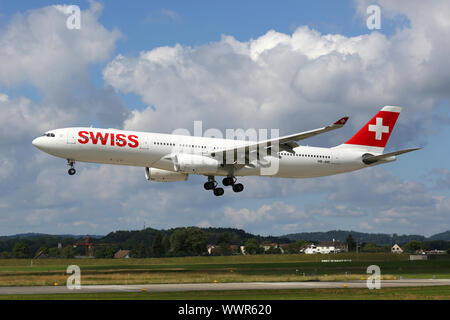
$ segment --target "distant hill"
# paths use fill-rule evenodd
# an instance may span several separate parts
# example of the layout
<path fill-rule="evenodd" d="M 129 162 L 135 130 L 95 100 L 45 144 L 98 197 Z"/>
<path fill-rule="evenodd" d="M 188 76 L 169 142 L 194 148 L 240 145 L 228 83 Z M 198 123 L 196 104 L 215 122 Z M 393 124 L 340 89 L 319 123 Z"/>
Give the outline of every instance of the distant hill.
<path fill-rule="evenodd" d="M 47 237 L 71 238 L 76 239 L 85 237 L 87 235 L 80 235 L 66 234 L 56 235 L 40 233 L 21 233 L 23 234 L 18 234 L 7 236 L 0 236 L 0 239 L 14 238 L 18 238 L 22 239 L 26 238 Z M 104 235 L 89 235 L 90 238 L 96 238 L 96 239 L 104 237 Z"/>
<path fill-rule="evenodd" d="M 378 245 L 384 245 L 403 244 L 408 242 L 412 240 L 423 241 L 428 240 L 425 236 L 419 235 L 405 235 L 373 233 L 365 233 L 353 231 L 332 230 L 334 231 L 320 232 L 315 232 L 297 233 L 284 235 L 283 237 L 287 238 L 292 241 L 303 240 L 315 242 L 330 241 L 333 239 L 341 241 L 345 241 L 348 235 L 352 234 L 354 240 L 360 243 L 365 243 L 372 242 Z"/>
<path fill-rule="evenodd" d="M 161 232 L 170 237 L 173 232 L 180 228 L 176 228 L 165 230 L 160 230 L 149 228 L 143 230 L 129 231 L 119 231 L 111 232 L 100 240 L 100 242 L 117 244 L 121 247 L 126 248 L 131 246 L 135 243 L 142 243 L 146 245 L 150 244 L 159 232 Z M 284 237 L 272 236 L 262 236 L 249 233 L 241 229 L 227 228 L 216 228 L 211 227 L 207 228 L 201 228 L 205 233 L 207 237 L 207 243 L 216 244 L 220 236 L 224 234 L 228 234 L 231 244 L 240 245 L 244 244 L 248 239 L 255 238 L 262 242 L 276 242 L 280 243 L 289 242 L 289 239 Z"/>
<path fill-rule="evenodd" d="M 428 238 L 430 240 L 441 240 L 450 241 L 450 230 L 448 231 L 447 231 L 433 235 Z"/>
<path fill-rule="evenodd" d="M 372 242 L 378 245 L 391 245 L 396 243 L 402 245 L 412 240 L 423 241 L 450 241 L 450 231 L 440 233 L 427 238 L 421 235 L 405 235 L 374 233 L 366 233 L 354 231 L 336 230 L 324 232 L 310 232 L 296 233 L 279 236 L 262 236 L 246 232 L 245 230 L 232 228 L 200 228 L 205 232 L 207 239 L 207 243 L 217 244 L 220 237 L 226 234 L 231 244 L 238 245 L 243 245 L 248 239 L 255 238 L 260 242 L 268 242 L 285 243 L 303 240 L 314 242 L 330 241 L 334 239 L 344 242 L 349 234 L 352 234 L 354 240 L 360 243 L 365 243 Z M 177 228 L 165 230 L 159 230 L 151 228 L 147 228 L 143 230 L 123 231 L 117 231 L 111 232 L 105 236 L 99 235 L 88 235 L 97 243 L 105 243 L 113 245 L 114 247 L 126 249 L 132 248 L 139 244 L 149 247 L 157 235 L 161 233 L 169 238 Z M 0 236 L 0 252 L 5 251 L 11 251 L 17 241 L 25 242 L 31 248 L 33 252 L 41 246 L 54 247 L 60 243 L 64 246 L 71 245 L 75 242 L 84 240 L 85 235 L 74 235 L 70 234 L 56 235 L 37 233 L 24 233 L 10 236 Z"/>

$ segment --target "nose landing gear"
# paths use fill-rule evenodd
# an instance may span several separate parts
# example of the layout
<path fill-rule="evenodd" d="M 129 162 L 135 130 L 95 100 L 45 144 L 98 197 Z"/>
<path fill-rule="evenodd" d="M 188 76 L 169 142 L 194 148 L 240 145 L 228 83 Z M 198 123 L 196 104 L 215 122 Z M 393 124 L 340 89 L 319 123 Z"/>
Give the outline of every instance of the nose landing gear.
<path fill-rule="evenodd" d="M 75 168 L 74 167 L 75 161 L 68 159 L 67 158 L 68 164 L 71 168 L 68 170 L 68 174 L 70 175 L 74 175 L 76 172 Z"/>

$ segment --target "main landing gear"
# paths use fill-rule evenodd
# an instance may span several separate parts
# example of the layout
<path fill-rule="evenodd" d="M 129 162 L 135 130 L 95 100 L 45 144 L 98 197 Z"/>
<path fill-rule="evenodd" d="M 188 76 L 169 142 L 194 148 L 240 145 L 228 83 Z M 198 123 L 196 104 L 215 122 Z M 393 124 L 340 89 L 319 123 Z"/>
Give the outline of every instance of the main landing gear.
<path fill-rule="evenodd" d="M 216 187 L 218 186 L 218 183 L 215 181 L 214 176 L 208 176 L 208 181 L 204 184 L 204 188 L 207 190 L 213 190 L 214 195 L 216 196 L 220 196 L 224 194 L 224 189 L 220 187 Z"/>
<path fill-rule="evenodd" d="M 74 167 L 75 161 L 68 159 L 67 158 L 68 164 L 71 168 L 68 170 L 68 174 L 70 175 L 74 175 L 76 172 L 75 168 Z"/>
<path fill-rule="evenodd" d="M 220 196 L 224 194 L 224 189 L 220 187 L 216 187 L 219 185 L 218 184 L 215 180 L 215 176 L 208 176 L 208 181 L 204 184 L 204 188 L 207 190 L 213 190 L 214 195 L 216 196 Z M 222 182 L 224 186 L 229 186 L 231 185 L 234 192 L 239 192 L 243 191 L 244 187 L 241 183 L 236 183 L 236 178 L 232 176 L 230 176 L 223 179 Z"/>
<path fill-rule="evenodd" d="M 234 192 L 239 192 L 243 191 L 244 187 L 243 184 L 240 183 L 236 183 L 237 179 L 235 177 L 231 176 L 230 176 L 223 179 L 222 182 L 224 186 L 229 186 L 231 185 Z"/>

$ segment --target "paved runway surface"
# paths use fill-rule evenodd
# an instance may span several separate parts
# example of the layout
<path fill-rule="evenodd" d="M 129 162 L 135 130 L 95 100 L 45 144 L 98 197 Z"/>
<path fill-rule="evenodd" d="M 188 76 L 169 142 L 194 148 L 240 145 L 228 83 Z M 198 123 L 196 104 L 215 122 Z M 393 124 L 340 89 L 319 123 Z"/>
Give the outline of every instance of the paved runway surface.
<path fill-rule="evenodd" d="M 45 286 L 11 287 L 0 287 L 0 294 L 44 294 L 67 293 L 88 293 L 111 292 L 138 292 L 144 289 L 148 292 L 169 292 L 192 291 L 217 290 L 258 290 L 291 289 L 341 288 L 367 288 L 366 281 L 348 281 L 346 282 L 340 281 L 338 282 L 258 282 L 236 283 L 209 283 L 187 284 L 154 284 L 132 285 L 89 285 L 83 286 L 79 289 L 70 290 L 65 286 Z M 450 279 L 404 279 L 400 280 L 381 280 L 381 288 L 394 287 L 429 286 L 433 286 L 450 285 Z"/>

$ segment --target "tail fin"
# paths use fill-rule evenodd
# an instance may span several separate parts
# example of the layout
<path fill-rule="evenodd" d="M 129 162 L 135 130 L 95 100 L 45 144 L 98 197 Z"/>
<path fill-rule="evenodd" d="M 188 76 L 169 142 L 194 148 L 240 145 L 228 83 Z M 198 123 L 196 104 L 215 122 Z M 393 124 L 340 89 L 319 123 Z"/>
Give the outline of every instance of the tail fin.
<path fill-rule="evenodd" d="M 366 150 L 372 152 L 382 153 L 386 145 L 401 111 L 401 107 L 395 106 L 384 106 L 377 114 L 348 141 L 344 143 L 341 147 L 353 147 Z"/>

